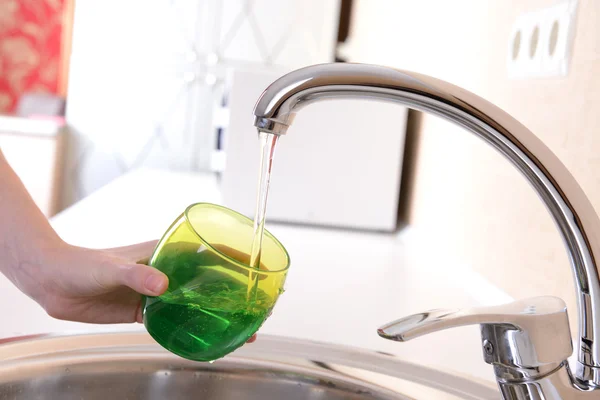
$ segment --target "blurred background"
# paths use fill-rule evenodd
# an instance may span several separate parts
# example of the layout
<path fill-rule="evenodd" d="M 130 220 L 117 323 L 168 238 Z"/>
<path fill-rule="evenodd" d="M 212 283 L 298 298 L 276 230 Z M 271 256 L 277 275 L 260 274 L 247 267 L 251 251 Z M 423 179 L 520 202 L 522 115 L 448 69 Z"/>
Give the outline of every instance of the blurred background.
<path fill-rule="evenodd" d="M 291 69 L 325 62 L 359 62 L 379 64 L 431 75 L 462 87 L 498 105 L 533 131 L 566 165 L 600 211 L 600 112 L 600 2 L 593 0 L 439 0 L 119 0 L 0 0 L 0 146 L 42 209 L 66 239 L 81 240 L 82 231 L 96 230 L 95 236 L 81 242 L 87 245 L 113 244 L 103 224 L 134 221 L 161 221 L 137 236 L 124 229 L 133 239 L 158 236 L 187 203 L 203 200 L 218 201 L 251 216 L 254 208 L 258 162 L 258 141 L 252 123 L 252 108 L 264 87 Z M 397 246 L 428 262 L 421 268 L 428 278 L 452 276 L 454 270 L 468 271 L 474 279 L 461 282 L 481 302 L 555 294 L 575 309 L 572 279 L 564 246 L 546 210 L 518 172 L 483 142 L 445 121 L 397 106 L 361 101 L 342 101 L 309 106 L 278 145 L 267 217 L 270 223 L 307 229 L 311 227 L 337 235 L 364 235 L 351 240 L 372 246 L 385 263 Z M 345 236 L 336 241 L 318 240 L 343 252 Z M 372 243 L 389 243 L 384 250 Z"/>

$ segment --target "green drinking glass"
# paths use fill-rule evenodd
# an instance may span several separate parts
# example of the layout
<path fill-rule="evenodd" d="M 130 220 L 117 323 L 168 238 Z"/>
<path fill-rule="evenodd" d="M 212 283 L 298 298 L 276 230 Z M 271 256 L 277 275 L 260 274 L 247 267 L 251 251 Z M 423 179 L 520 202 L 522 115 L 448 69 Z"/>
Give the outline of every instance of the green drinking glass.
<path fill-rule="evenodd" d="M 251 247 L 253 236 L 253 220 L 222 206 L 206 203 L 199 203 L 189 206 L 163 235 L 148 263 L 166 274 L 170 280 L 167 291 L 161 296 L 144 298 L 143 313 L 145 326 L 149 333 L 161 346 L 182 357 L 197 361 L 211 361 L 222 357 L 243 345 L 260 327 L 270 314 L 279 296 L 282 292 L 290 262 L 289 255 L 281 243 L 266 229 L 263 237 L 260 268 L 254 268 L 249 265 Z"/>

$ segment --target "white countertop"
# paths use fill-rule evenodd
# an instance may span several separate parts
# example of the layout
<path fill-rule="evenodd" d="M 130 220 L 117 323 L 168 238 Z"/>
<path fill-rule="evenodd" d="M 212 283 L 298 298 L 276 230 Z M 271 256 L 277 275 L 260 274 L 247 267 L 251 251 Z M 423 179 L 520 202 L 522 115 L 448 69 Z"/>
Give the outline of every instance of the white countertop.
<path fill-rule="evenodd" d="M 396 354 L 409 361 L 493 381 L 492 369 L 484 363 L 479 346 L 480 339 L 478 326 L 465 327 L 434 334 L 406 343 L 395 343 L 379 338 L 375 329 L 382 324 L 409 314 L 433 308 L 455 308 L 502 303 L 512 299 L 469 269 L 452 262 L 428 248 L 426 243 L 409 231 L 391 235 L 294 226 L 267 223 L 267 228 L 281 240 L 291 255 L 292 264 L 286 283 L 286 292 L 281 297 L 272 316 L 260 331 L 265 333 L 337 343 Z M 140 169 L 118 179 L 54 217 L 51 223 L 64 240 L 76 245 L 98 248 L 117 246 L 159 238 L 175 218 L 191 203 L 202 201 L 220 203 L 220 195 L 216 178 L 212 175 L 176 173 L 156 170 Z M 60 321 L 51 318 L 35 303 L 17 290 L 4 277 L 0 276 L 0 314 L 4 317 L 0 329 L 0 337 L 49 332 L 67 332 L 144 329 L 140 324 L 103 326 Z"/>

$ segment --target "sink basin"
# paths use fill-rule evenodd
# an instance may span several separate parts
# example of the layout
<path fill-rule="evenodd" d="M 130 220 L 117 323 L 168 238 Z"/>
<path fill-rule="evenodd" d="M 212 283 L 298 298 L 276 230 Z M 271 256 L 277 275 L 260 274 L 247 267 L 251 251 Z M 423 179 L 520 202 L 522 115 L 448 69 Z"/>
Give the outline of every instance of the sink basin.
<path fill-rule="evenodd" d="M 180 399 L 225 400 L 241 399 L 256 400 L 284 399 L 289 400 L 321 399 L 343 400 L 439 399 L 499 399 L 497 389 L 489 383 L 484 383 L 404 362 L 393 356 L 334 345 L 265 335 L 261 335 L 257 341 L 212 364 L 192 362 L 172 355 L 156 344 L 147 333 L 135 332 L 58 336 L 40 335 L 0 341 L 0 400 L 40 399 L 85 400 L 115 399 L 144 400 Z"/>

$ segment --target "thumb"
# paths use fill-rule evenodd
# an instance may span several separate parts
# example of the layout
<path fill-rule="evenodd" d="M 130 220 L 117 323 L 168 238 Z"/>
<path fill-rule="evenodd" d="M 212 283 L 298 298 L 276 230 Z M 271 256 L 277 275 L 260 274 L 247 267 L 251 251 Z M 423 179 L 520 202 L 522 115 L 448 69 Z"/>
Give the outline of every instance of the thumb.
<path fill-rule="evenodd" d="M 116 268 L 102 268 L 97 279 L 98 283 L 104 287 L 112 287 L 122 285 L 126 286 L 141 294 L 151 296 L 157 296 L 163 294 L 168 287 L 168 279 L 166 275 L 155 268 L 141 264 L 124 264 L 122 265 L 117 265 Z"/>

